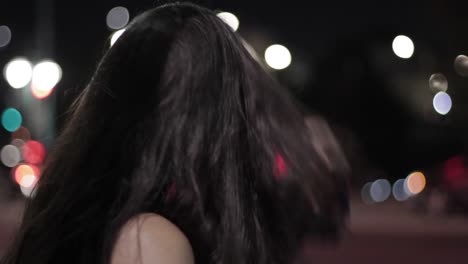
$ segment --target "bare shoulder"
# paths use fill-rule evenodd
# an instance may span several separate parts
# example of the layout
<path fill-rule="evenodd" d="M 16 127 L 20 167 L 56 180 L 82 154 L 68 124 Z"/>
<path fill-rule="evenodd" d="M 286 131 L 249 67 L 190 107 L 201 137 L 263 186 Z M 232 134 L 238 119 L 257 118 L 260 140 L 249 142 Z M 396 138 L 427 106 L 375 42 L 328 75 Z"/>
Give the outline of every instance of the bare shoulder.
<path fill-rule="evenodd" d="M 194 259 L 192 249 L 188 240 L 179 228 L 164 217 L 154 214 L 141 214 L 128 221 L 122 229 L 115 244 L 112 254 L 111 264 L 127 264 L 131 263 L 152 264 L 157 264 L 161 263 L 170 264 L 194 264 Z"/>

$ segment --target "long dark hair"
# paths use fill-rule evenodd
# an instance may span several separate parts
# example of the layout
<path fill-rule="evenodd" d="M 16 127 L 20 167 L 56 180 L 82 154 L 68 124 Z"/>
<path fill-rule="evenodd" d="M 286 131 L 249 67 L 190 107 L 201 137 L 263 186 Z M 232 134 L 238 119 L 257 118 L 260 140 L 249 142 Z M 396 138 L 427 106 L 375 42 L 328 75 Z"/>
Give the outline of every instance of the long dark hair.
<path fill-rule="evenodd" d="M 337 145 L 325 143 L 332 137 L 327 133 L 311 134 L 304 121 L 304 115 L 290 96 L 246 50 L 240 37 L 211 11 L 191 4 L 169 4 L 146 12 L 136 17 L 115 45 L 105 54 L 89 84 L 73 105 L 69 119 L 48 159 L 34 199 L 29 202 L 16 243 L 2 264 L 108 263 L 118 231 L 131 218 L 141 213 L 153 212 L 168 218 L 184 232 L 191 242 L 197 263 L 227 264 L 252 263 L 259 264 L 290 263 L 308 237 L 334 237 L 341 226 L 346 207 L 344 164 Z"/>

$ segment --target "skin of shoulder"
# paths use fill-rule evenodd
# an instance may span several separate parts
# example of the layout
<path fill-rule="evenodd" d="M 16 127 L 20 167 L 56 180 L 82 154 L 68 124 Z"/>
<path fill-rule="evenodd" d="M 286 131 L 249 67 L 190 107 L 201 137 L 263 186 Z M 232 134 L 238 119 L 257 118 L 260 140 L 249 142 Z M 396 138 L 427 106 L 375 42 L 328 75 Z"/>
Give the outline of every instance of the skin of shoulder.
<path fill-rule="evenodd" d="M 193 252 L 190 244 L 187 238 L 178 227 L 162 216 L 155 214 L 141 214 L 128 221 L 122 228 L 116 242 L 112 253 L 111 264 L 164 264 L 194 264 L 194 259 Z"/>

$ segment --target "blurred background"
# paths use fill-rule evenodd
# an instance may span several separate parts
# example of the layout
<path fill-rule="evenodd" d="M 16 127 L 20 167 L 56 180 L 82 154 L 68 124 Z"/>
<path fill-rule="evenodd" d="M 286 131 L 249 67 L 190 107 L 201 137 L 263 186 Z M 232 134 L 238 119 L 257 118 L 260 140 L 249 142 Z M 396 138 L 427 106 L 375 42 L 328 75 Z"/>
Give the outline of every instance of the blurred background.
<path fill-rule="evenodd" d="M 312 113 L 318 113 L 326 117 L 348 156 L 353 167 L 350 226 L 342 242 L 334 245 L 313 246 L 307 249 L 304 257 L 315 263 L 468 263 L 468 165 L 468 30 L 468 1 L 442 0 L 412 1 L 397 0 L 325 1 L 257 1 L 200 0 L 195 2 L 216 10 L 219 16 L 244 38 L 247 47 L 268 65 L 269 69 L 304 105 Z M 13 238 L 19 224 L 24 204 L 41 173 L 41 165 L 65 119 L 68 106 L 89 80 L 100 58 L 118 38 L 131 18 L 161 2 L 146 0 L 57 1 L 49 0 L 21 1 L 1 0 L 0 5 L 0 109 L 1 116 L 0 139 L 0 257 Z"/>

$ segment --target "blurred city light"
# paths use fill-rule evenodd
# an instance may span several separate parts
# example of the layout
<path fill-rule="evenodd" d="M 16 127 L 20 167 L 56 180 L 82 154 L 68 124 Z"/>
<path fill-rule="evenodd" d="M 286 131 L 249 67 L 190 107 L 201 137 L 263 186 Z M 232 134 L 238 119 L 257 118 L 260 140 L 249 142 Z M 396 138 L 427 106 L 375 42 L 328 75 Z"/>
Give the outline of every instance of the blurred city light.
<path fill-rule="evenodd" d="M 62 77 L 62 70 L 60 66 L 56 63 L 52 61 L 44 61 L 34 66 L 33 70 L 31 90 L 34 97 L 38 99 L 43 99 L 49 96 Z"/>
<path fill-rule="evenodd" d="M 421 172 L 414 172 L 409 175 L 408 176 L 405 181 L 406 187 L 407 190 L 413 195 L 415 195 L 421 193 L 424 189 L 426 185 L 426 179 L 423 173 Z"/>
<path fill-rule="evenodd" d="M 0 26 L 0 48 L 7 46 L 10 42 L 11 40 L 11 36 L 12 36 L 10 28 L 7 26 L 4 25 Z"/>
<path fill-rule="evenodd" d="M 468 75 L 468 57 L 464 55 L 460 55 L 458 56 L 457 56 L 454 62 L 454 67 L 456 72 L 460 75 L 464 77 L 467 77 Z"/>
<path fill-rule="evenodd" d="M 218 13 L 217 16 L 222 19 L 225 23 L 231 27 L 233 31 L 237 31 L 240 23 L 238 18 L 233 14 L 228 12 L 220 12 L 222 13 Z"/>
<path fill-rule="evenodd" d="M 379 179 L 375 181 L 371 184 L 370 191 L 370 195 L 373 201 L 376 202 L 382 202 L 388 199 L 391 194 L 391 185 L 389 181 L 385 179 Z"/>
<path fill-rule="evenodd" d="M 12 132 L 13 132 L 20 128 L 20 127 L 22 123 L 22 116 L 20 112 L 17 109 L 13 108 L 8 108 L 3 112 L 1 120 L 2 124 L 2 125 L 7 131 Z"/>
<path fill-rule="evenodd" d="M 414 52 L 414 44 L 412 40 L 408 37 L 403 35 L 398 35 L 400 36 L 395 37 L 393 41 L 392 46 L 394 53 L 399 57 L 405 59 L 411 58 Z"/>
<path fill-rule="evenodd" d="M 23 165 L 19 165 L 14 171 L 14 174 L 15 180 L 19 185 L 26 188 L 30 188 L 31 187 L 36 183 L 39 176 L 40 172 L 38 168 L 34 166 L 25 164 L 21 164 Z"/>
<path fill-rule="evenodd" d="M 36 181 L 37 179 L 35 175 L 31 174 L 27 174 L 22 177 L 20 183 L 19 181 L 20 186 L 27 188 L 32 187 Z"/>
<path fill-rule="evenodd" d="M 16 58 L 11 61 L 5 66 L 4 71 L 4 76 L 10 86 L 16 89 L 25 87 L 31 80 L 32 76 L 32 66 L 30 62 L 26 59 L 22 58 Z"/>
<path fill-rule="evenodd" d="M 290 51 L 284 46 L 276 44 L 268 47 L 265 52 L 265 59 L 268 66 L 272 68 L 277 70 L 281 70 L 286 68 L 291 64 L 292 58 Z"/>
<path fill-rule="evenodd" d="M 114 32 L 111 37 L 110 44 L 112 47 L 115 43 L 125 31 L 125 29 L 121 29 L 119 30 Z"/>
<path fill-rule="evenodd" d="M 2 162 L 6 167 L 10 167 L 11 168 L 16 166 L 21 160 L 21 155 L 19 149 L 14 145 L 7 145 L 2 148 L 2 149 L 0 153 L 0 157 Z"/>
<path fill-rule="evenodd" d="M 32 164 L 39 164 L 43 162 L 46 153 L 45 148 L 41 142 L 30 140 L 23 146 L 23 156 L 25 161 Z"/>
<path fill-rule="evenodd" d="M 443 92 L 439 92 L 434 96 L 433 101 L 433 106 L 436 112 L 442 115 L 446 115 L 451 110 L 452 106 L 452 102 L 451 98 L 447 93 Z"/>
<path fill-rule="evenodd" d="M 374 201 L 371 196 L 370 194 L 370 190 L 372 183 L 373 182 L 368 182 L 362 187 L 361 192 L 361 198 L 363 202 L 367 204 L 371 204 L 375 202 Z"/>
<path fill-rule="evenodd" d="M 404 201 L 408 199 L 408 198 L 412 195 L 408 193 L 405 187 L 406 181 L 405 179 L 399 179 L 393 184 L 392 191 L 393 197 L 398 201 Z"/>
<path fill-rule="evenodd" d="M 35 188 L 34 188 L 37 182 L 37 179 L 34 184 L 32 186 L 28 187 L 24 187 L 20 185 L 20 189 L 22 194 L 26 197 L 29 198 L 29 197 L 33 197 L 35 193 Z"/>
<path fill-rule="evenodd" d="M 31 138 L 31 134 L 29 130 L 26 127 L 22 126 L 19 128 L 11 134 L 11 138 L 14 139 L 20 139 L 24 141 L 30 140 Z"/>
<path fill-rule="evenodd" d="M 124 7 L 119 6 L 111 9 L 108 13 L 106 19 L 107 26 L 111 29 L 116 30 L 120 29 L 126 26 L 128 23 L 130 19 L 130 15 L 128 9 Z"/>
<path fill-rule="evenodd" d="M 438 73 L 434 73 L 436 74 L 432 74 L 429 79 L 429 85 L 432 90 L 432 91 L 437 92 L 441 92 L 439 91 L 446 92 L 448 88 L 448 83 L 447 79 L 444 74 Z"/>
<path fill-rule="evenodd" d="M 21 139 L 17 138 L 15 140 L 14 138 L 11 142 L 11 145 L 13 145 L 17 147 L 20 151 L 21 153 L 21 150 L 25 143 L 25 141 Z"/>

